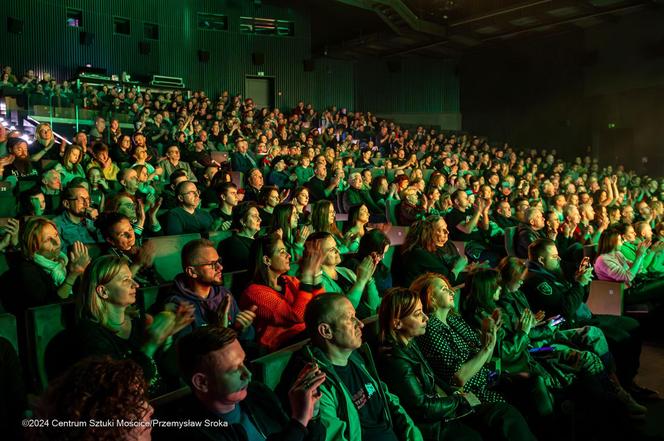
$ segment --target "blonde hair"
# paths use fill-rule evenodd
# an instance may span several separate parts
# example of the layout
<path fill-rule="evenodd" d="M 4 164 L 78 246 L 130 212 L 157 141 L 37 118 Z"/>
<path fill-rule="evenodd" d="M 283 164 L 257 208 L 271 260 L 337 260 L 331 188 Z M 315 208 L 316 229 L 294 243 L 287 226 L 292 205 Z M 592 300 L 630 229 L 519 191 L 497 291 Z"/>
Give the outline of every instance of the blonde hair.
<path fill-rule="evenodd" d="M 108 300 L 102 298 L 97 291 L 98 287 L 110 283 L 112 279 L 118 275 L 124 266 L 128 266 L 128 262 L 125 258 L 109 255 L 105 255 L 97 258 L 88 265 L 82 277 L 80 285 L 80 293 L 78 305 L 78 314 L 80 318 L 87 318 L 99 323 L 106 328 L 108 324 L 108 312 L 109 308 Z M 132 306 L 125 311 L 131 316 L 136 315 L 136 311 Z"/>
<path fill-rule="evenodd" d="M 43 217 L 32 217 L 27 223 L 24 228 L 21 238 L 21 246 L 24 257 L 31 260 L 39 249 L 40 245 L 38 237 L 41 233 L 46 225 L 51 225 L 57 232 L 58 230 L 56 224 L 52 221 Z"/>

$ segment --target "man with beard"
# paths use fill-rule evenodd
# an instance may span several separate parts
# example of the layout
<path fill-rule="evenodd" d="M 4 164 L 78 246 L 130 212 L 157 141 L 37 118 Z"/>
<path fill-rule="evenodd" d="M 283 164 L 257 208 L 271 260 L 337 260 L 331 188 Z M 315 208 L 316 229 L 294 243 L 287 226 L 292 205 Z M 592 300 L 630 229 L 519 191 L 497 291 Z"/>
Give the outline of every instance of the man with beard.
<path fill-rule="evenodd" d="M 547 317 L 559 315 L 565 318 L 569 327 L 596 326 L 602 330 L 615 357 L 618 377 L 624 388 L 631 394 L 638 398 L 651 396 L 655 393 L 639 386 L 633 381 L 638 371 L 642 340 L 639 322 L 629 317 L 621 316 L 593 315 L 585 303 L 587 296 L 587 288 L 592 279 L 592 267 L 582 263 L 573 278 L 568 277 L 561 266 L 559 253 L 553 240 L 546 238 L 534 241 L 528 248 L 528 268 L 522 289 L 526 295 L 533 311 L 544 311 Z"/>
<path fill-rule="evenodd" d="M 189 303 L 194 306 L 194 320 L 191 325 L 183 329 L 176 337 L 186 334 L 199 327 L 213 325 L 232 328 L 239 333 L 239 338 L 242 343 L 254 340 L 254 330 L 252 324 L 255 317 L 256 306 L 241 312 L 235 299 L 228 289 L 222 286 L 223 277 L 221 260 L 213 243 L 205 239 L 198 239 L 189 242 L 182 248 L 181 257 L 183 272 L 176 276 L 174 283 L 166 303 L 172 303 L 176 304 Z"/>
<path fill-rule="evenodd" d="M 30 161 L 27 142 L 20 138 L 9 138 L 7 141 L 7 150 L 10 155 L 13 155 L 13 162 L 4 167 L 3 177 L 15 185 L 20 181 L 38 181 L 39 175 L 37 168 L 33 166 L 32 162 Z"/>
<path fill-rule="evenodd" d="M 97 209 L 90 209 L 90 197 L 87 188 L 81 185 L 74 184 L 67 187 L 62 193 L 61 198 L 64 211 L 53 219 L 54 222 L 57 226 L 62 242 L 62 247 L 65 251 L 74 241 L 79 241 L 85 244 L 100 242 L 98 232 L 94 225 L 93 220 L 98 216 Z"/>

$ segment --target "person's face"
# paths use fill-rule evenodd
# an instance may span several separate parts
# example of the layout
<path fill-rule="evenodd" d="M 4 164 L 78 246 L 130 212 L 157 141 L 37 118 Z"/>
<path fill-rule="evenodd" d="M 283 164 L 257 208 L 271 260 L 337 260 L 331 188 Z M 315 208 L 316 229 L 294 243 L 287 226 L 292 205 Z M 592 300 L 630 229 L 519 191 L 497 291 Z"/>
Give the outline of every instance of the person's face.
<path fill-rule="evenodd" d="M 28 157 L 28 146 L 26 142 L 22 141 L 15 144 L 12 148 L 12 152 L 16 158 L 21 159 L 27 159 Z"/>
<path fill-rule="evenodd" d="M 512 210 L 511 205 L 507 202 L 501 202 L 499 205 L 499 211 L 501 215 L 507 218 L 511 218 L 512 214 Z"/>
<path fill-rule="evenodd" d="M 627 205 L 623 208 L 622 213 L 622 217 L 624 222 L 627 223 L 632 223 L 634 219 L 634 210 L 632 206 Z"/>
<path fill-rule="evenodd" d="M 129 150 L 129 149 L 131 146 L 131 140 L 128 136 L 124 136 L 122 140 L 121 145 L 122 150 Z"/>
<path fill-rule="evenodd" d="M 172 147 L 167 150 L 166 156 L 171 162 L 179 161 L 180 157 L 180 153 L 178 148 L 176 147 Z"/>
<path fill-rule="evenodd" d="M 283 274 L 289 271 L 290 267 L 290 262 L 291 256 L 288 252 L 283 241 L 279 240 L 278 239 L 275 249 L 271 257 L 266 257 L 266 262 L 272 272 L 279 274 Z"/>
<path fill-rule="evenodd" d="M 535 229 L 538 230 L 544 227 L 545 226 L 545 222 L 544 217 L 541 211 L 542 210 L 538 210 L 530 221 L 531 226 Z"/>
<path fill-rule="evenodd" d="M 544 256 L 539 258 L 538 260 L 542 267 L 551 272 L 556 272 L 560 271 L 560 259 L 558 251 L 555 245 L 549 245 Z"/>
<path fill-rule="evenodd" d="M 123 180 L 121 183 L 127 190 L 128 192 L 133 193 L 137 191 L 139 184 L 139 179 L 138 174 L 135 169 L 131 169 L 126 172 Z"/>
<path fill-rule="evenodd" d="M 452 309 L 454 306 L 454 299 L 455 293 L 447 284 L 443 279 L 436 277 L 431 283 L 430 289 L 432 298 L 437 308 L 442 309 Z"/>
<path fill-rule="evenodd" d="M 549 215 L 547 220 L 546 221 L 547 226 L 553 230 L 556 231 L 558 230 L 560 226 L 560 222 L 558 216 L 554 213 L 550 215 Z"/>
<path fill-rule="evenodd" d="M 244 222 L 244 228 L 255 234 L 255 233 L 259 231 L 261 227 L 261 219 L 258 211 L 254 206 L 248 210 L 246 218 Z"/>
<path fill-rule="evenodd" d="M 573 207 L 575 208 L 571 208 L 568 214 L 569 219 L 572 223 L 576 224 L 580 223 L 581 219 L 581 216 L 577 207 Z"/>
<path fill-rule="evenodd" d="M 87 189 L 81 188 L 77 188 L 73 190 L 71 198 L 65 201 L 65 207 L 69 213 L 75 216 L 79 217 L 83 217 L 89 207 L 90 203 L 90 199 L 89 194 Z"/>
<path fill-rule="evenodd" d="M 290 222 L 290 228 L 292 229 L 296 229 L 298 225 L 299 218 L 299 214 L 297 210 L 293 207 L 291 211 L 291 215 L 289 220 Z"/>
<path fill-rule="evenodd" d="M 324 163 L 318 162 L 316 165 L 315 170 L 315 174 L 321 179 L 325 179 L 327 176 L 327 171 L 326 166 Z"/>
<path fill-rule="evenodd" d="M 591 205 L 586 205 L 583 211 L 584 215 L 584 220 L 590 220 L 594 219 L 595 214 L 594 210 Z"/>
<path fill-rule="evenodd" d="M 264 181 L 262 173 L 258 170 L 253 170 L 251 173 L 249 180 L 249 184 L 253 187 L 258 189 L 262 188 Z"/>
<path fill-rule="evenodd" d="M 136 222 L 137 220 L 136 205 L 132 199 L 128 197 L 120 197 L 118 200 L 117 209 L 118 213 L 128 217 L 132 222 Z"/>
<path fill-rule="evenodd" d="M 347 298 L 341 298 L 334 304 L 335 318 L 331 321 L 330 326 L 332 334 L 331 343 L 335 346 L 341 349 L 352 350 L 358 349 L 362 343 L 362 332 L 363 324 L 355 315 L 355 309 Z"/>
<path fill-rule="evenodd" d="M 123 219 L 111 227 L 110 236 L 107 240 L 111 245 L 123 251 L 129 251 L 135 244 L 135 234 L 133 228 L 127 219 Z"/>
<path fill-rule="evenodd" d="M 640 238 L 648 240 L 652 240 L 652 238 L 653 234 L 651 226 L 649 224 L 645 224 L 641 231 L 640 236 Z"/>
<path fill-rule="evenodd" d="M 357 174 L 355 174 L 351 182 L 350 183 L 353 188 L 357 189 L 361 189 L 363 184 L 362 178 L 361 175 Z"/>
<path fill-rule="evenodd" d="M 199 249 L 197 254 L 192 260 L 191 273 L 187 272 L 188 276 L 193 278 L 199 283 L 203 285 L 218 286 L 222 284 L 223 280 L 223 266 L 220 261 L 218 253 L 216 249 L 212 247 L 206 247 Z"/>
<path fill-rule="evenodd" d="M 239 201 L 237 195 L 237 189 L 232 187 L 231 187 L 227 189 L 227 190 L 222 196 L 222 200 L 227 204 L 234 207 L 238 205 Z"/>
<path fill-rule="evenodd" d="M 370 214 L 368 208 L 364 205 L 362 205 L 359 209 L 358 217 L 358 221 L 363 223 L 367 223 L 369 220 Z"/>
<path fill-rule="evenodd" d="M 333 237 L 327 237 L 323 242 L 321 246 L 322 252 L 324 257 L 323 260 L 322 265 L 330 266 L 334 266 L 338 265 L 341 261 L 341 257 L 335 241 Z"/>
<path fill-rule="evenodd" d="M 100 285 L 101 291 L 103 293 L 107 296 L 106 300 L 110 303 L 117 306 L 124 307 L 130 306 L 136 302 L 136 291 L 139 286 L 139 284 L 134 281 L 132 273 L 128 265 L 123 265 L 120 270 L 109 282 L 104 285 Z"/>
<path fill-rule="evenodd" d="M 37 236 L 38 249 L 37 249 L 36 253 L 50 260 L 55 260 L 59 257 L 61 250 L 61 241 L 58 232 L 52 225 L 48 224 L 43 227 L 41 231 Z"/>
<path fill-rule="evenodd" d="M 223 405 L 230 405 L 238 403 L 246 398 L 248 385 L 251 380 L 251 373 L 244 364 L 245 358 L 245 353 L 237 340 L 232 341 L 234 342 L 208 354 L 209 361 L 204 373 L 195 373 L 194 384 L 201 384 L 199 387 L 203 393 L 211 399 Z M 201 381 L 195 378 L 200 375 Z"/>
<path fill-rule="evenodd" d="M 460 210 L 464 210 L 470 205 L 467 194 L 464 192 L 460 192 L 458 197 L 455 201 L 457 205 L 457 206 Z"/>
<path fill-rule="evenodd" d="M 267 201 L 267 205 L 273 208 L 277 206 L 279 204 L 280 200 L 279 194 L 277 190 L 272 190 L 268 196 Z"/>
<path fill-rule="evenodd" d="M 39 130 L 39 135 L 42 139 L 46 140 L 50 140 L 52 137 L 52 131 L 50 127 L 48 126 L 41 126 Z"/>
<path fill-rule="evenodd" d="M 424 335 L 426 331 L 426 326 L 429 318 L 423 313 L 421 301 L 417 298 L 414 310 L 408 315 L 395 321 L 395 326 L 399 334 L 409 340 L 412 338 L 419 336 Z"/>
<path fill-rule="evenodd" d="M 304 190 L 299 193 L 297 197 L 297 201 L 299 205 L 304 206 L 308 205 L 309 201 L 309 194 L 307 190 Z"/>
<path fill-rule="evenodd" d="M 623 235 L 623 238 L 625 242 L 632 242 L 636 240 L 636 235 L 635 230 L 631 225 L 626 227 L 625 232 Z"/>
<path fill-rule="evenodd" d="M 180 202 L 184 206 L 192 208 L 193 207 L 197 207 L 200 201 L 200 193 L 194 183 L 190 182 L 183 186 L 179 195 Z"/>
<path fill-rule="evenodd" d="M 44 183 L 47 189 L 55 191 L 59 191 L 61 188 L 61 182 L 60 173 L 55 171 L 48 173 L 44 180 Z"/>
<path fill-rule="evenodd" d="M 441 247 L 445 245 L 448 240 L 449 234 L 445 220 L 441 218 L 435 223 L 434 228 L 434 239 L 436 247 Z"/>
<path fill-rule="evenodd" d="M 139 183 L 144 183 L 148 181 L 148 173 L 147 168 L 142 168 L 140 172 L 137 174 L 137 178 Z"/>
<path fill-rule="evenodd" d="M 244 154 L 247 152 L 248 148 L 248 143 L 244 142 L 239 142 L 237 145 L 238 151 L 239 153 Z"/>

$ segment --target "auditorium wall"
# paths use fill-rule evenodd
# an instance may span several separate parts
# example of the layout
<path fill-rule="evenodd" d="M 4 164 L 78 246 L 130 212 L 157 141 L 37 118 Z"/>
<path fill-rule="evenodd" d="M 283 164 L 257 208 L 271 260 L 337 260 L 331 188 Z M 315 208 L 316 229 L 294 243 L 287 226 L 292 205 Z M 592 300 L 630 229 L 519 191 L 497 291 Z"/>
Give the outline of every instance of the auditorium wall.
<path fill-rule="evenodd" d="M 413 58 L 404 63 L 400 72 L 392 73 L 387 69 L 385 61 L 356 61 L 315 58 L 313 71 L 305 72 L 303 60 L 311 58 L 311 26 L 307 11 L 244 0 L 117 0 L 113 1 L 59 0 L 24 0 L 20 2 L 9 2 L 0 13 L 4 24 L 9 16 L 23 21 L 22 34 L 9 33 L 6 26 L 0 27 L 0 37 L 4 46 L 1 64 L 11 64 L 17 73 L 33 67 L 39 72 L 49 71 L 59 79 L 72 78 L 76 66 L 90 64 L 116 74 L 126 71 L 135 77 L 156 74 L 182 77 L 189 88 L 202 89 L 213 95 L 223 90 L 235 93 L 243 93 L 245 76 L 262 74 L 275 79 L 276 106 L 291 107 L 300 99 L 319 107 L 332 105 L 365 111 L 439 114 L 445 112 L 459 113 L 458 84 L 452 67 L 442 62 Z M 240 17 L 256 17 L 288 20 L 294 23 L 294 36 L 264 36 L 241 33 L 239 25 Z M 200 30 L 197 21 L 197 12 L 224 14 L 228 17 L 228 29 L 223 31 Z M 66 26 L 66 8 L 80 9 L 83 15 L 83 27 Z M 131 31 L 129 35 L 114 34 L 113 17 L 130 19 Z M 144 23 L 158 24 L 159 40 L 146 39 L 144 35 Z M 90 45 L 80 44 L 80 32 L 95 34 Z M 264 54 L 263 65 L 254 65 L 252 53 Z M 209 60 L 201 63 L 198 58 L 198 50 L 209 51 Z M 139 45 L 142 41 L 149 46 L 149 54 L 139 54 Z"/>
<path fill-rule="evenodd" d="M 664 98 L 664 14 L 661 9 L 623 16 L 585 30 L 580 28 L 544 38 L 532 38 L 508 42 L 468 53 L 460 60 L 461 94 L 461 107 L 464 129 L 485 134 L 497 140 L 508 140 L 523 147 L 556 148 L 569 157 L 588 152 L 606 162 L 623 162 L 643 172 L 664 175 L 664 150 L 661 143 L 664 138 L 664 107 L 660 104 Z M 645 156 L 648 164 L 641 163 Z"/>

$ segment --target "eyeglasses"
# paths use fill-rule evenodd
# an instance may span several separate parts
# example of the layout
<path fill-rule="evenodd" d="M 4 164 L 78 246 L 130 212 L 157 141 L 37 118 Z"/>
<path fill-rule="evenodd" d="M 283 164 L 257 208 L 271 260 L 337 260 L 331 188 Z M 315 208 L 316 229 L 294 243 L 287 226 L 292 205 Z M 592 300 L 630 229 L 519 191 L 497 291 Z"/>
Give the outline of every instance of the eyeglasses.
<path fill-rule="evenodd" d="M 200 190 L 191 190 L 193 191 L 185 192 L 180 194 L 181 196 L 185 196 L 193 193 L 196 196 L 200 196 Z"/>
<path fill-rule="evenodd" d="M 213 261 L 204 263 L 196 264 L 192 264 L 189 266 L 194 267 L 205 267 L 207 266 L 211 268 L 209 269 L 214 269 L 218 266 L 221 267 L 222 265 L 222 259 L 220 259 Z"/>

